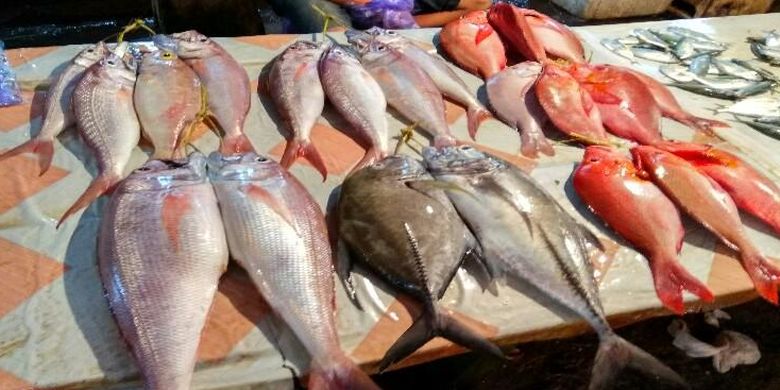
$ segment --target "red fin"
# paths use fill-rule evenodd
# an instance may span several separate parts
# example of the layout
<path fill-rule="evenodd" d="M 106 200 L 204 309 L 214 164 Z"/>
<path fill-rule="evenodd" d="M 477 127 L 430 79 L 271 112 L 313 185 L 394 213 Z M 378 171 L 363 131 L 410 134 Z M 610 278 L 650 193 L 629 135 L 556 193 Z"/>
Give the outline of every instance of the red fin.
<path fill-rule="evenodd" d="M 462 144 L 452 136 L 448 134 L 443 135 L 438 135 L 434 136 L 434 147 L 438 149 L 449 146 L 456 146 Z"/>
<path fill-rule="evenodd" d="M 259 185 L 251 183 L 249 183 L 241 187 L 241 191 L 268 206 L 290 226 L 297 232 L 298 232 L 293 216 L 289 208 L 282 202 L 281 202 L 263 187 Z"/>
<path fill-rule="evenodd" d="M 349 173 L 349 175 L 360 170 L 365 167 L 370 165 L 379 160 L 383 159 L 387 155 L 375 148 L 369 148 L 366 152 L 362 159 L 355 165 Z"/>
<path fill-rule="evenodd" d="M 609 83 L 584 83 L 583 85 L 587 86 L 587 91 L 590 95 L 592 99 L 596 102 L 603 104 L 617 104 L 621 103 L 622 99 L 608 91 L 609 87 Z"/>
<path fill-rule="evenodd" d="M 714 133 L 713 128 L 731 128 L 727 123 L 720 121 L 692 116 L 687 118 L 682 123 L 692 127 L 701 132 L 707 135 L 712 136 L 716 136 L 715 131 Z"/>
<path fill-rule="evenodd" d="M 483 25 L 479 25 L 477 34 L 475 38 L 475 44 L 478 45 L 485 39 L 489 37 L 490 35 L 494 33 L 494 31 L 492 27 L 488 24 L 481 24 Z"/>
<path fill-rule="evenodd" d="M 38 155 L 39 165 L 40 170 L 39 175 L 42 176 L 50 168 L 54 152 L 53 147 L 53 141 L 49 140 L 42 140 L 37 138 L 33 138 L 26 142 L 1 154 L 0 155 L 0 160 L 16 156 L 25 153 L 33 153 Z"/>
<path fill-rule="evenodd" d="M 778 304 L 778 289 L 777 284 L 780 283 L 780 269 L 770 261 L 764 257 L 759 253 L 751 253 L 744 250 L 741 256 L 743 267 L 750 277 L 754 284 L 756 291 L 766 300 L 776 305 Z"/>
<path fill-rule="evenodd" d="M 327 168 L 320 154 L 311 142 L 295 139 L 287 141 L 287 143 L 280 163 L 284 168 L 289 168 L 298 158 L 302 157 L 311 163 L 323 177 L 323 182 L 327 177 Z"/>
<path fill-rule="evenodd" d="M 492 118 L 491 113 L 484 108 L 479 106 L 468 107 L 467 114 L 467 121 L 468 133 L 472 140 L 475 140 L 476 135 L 479 127 L 482 122 L 487 119 Z"/>
<path fill-rule="evenodd" d="M 255 150 L 247 136 L 242 133 L 238 136 L 230 137 L 226 136 L 222 141 L 219 151 L 225 156 L 229 156 L 233 155 L 246 153 L 251 152 L 255 152 Z"/>
<path fill-rule="evenodd" d="M 114 185 L 120 181 L 120 178 L 112 176 L 106 176 L 100 175 L 95 177 L 88 187 L 71 207 L 65 212 L 57 224 L 58 229 L 67 218 L 76 212 L 88 206 L 99 197 L 110 190 Z"/>
<path fill-rule="evenodd" d="M 171 192 L 164 196 L 161 213 L 162 223 L 174 252 L 178 252 L 180 248 L 180 244 L 178 239 L 179 235 L 179 228 L 182 218 L 192 207 L 190 198 L 182 195 Z"/>
<path fill-rule="evenodd" d="M 315 365 L 309 375 L 308 390 L 341 390 L 345 389 L 358 390 L 381 390 L 365 372 L 364 372 L 353 362 L 346 357 L 342 357 L 328 362 L 330 366 L 324 367 Z"/>
<path fill-rule="evenodd" d="M 713 302 L 714 296 L 710 289 L 691 274 L 675 259 L 654 258 L 650 260 L 656 292 L 659 298 L 667 308 L 677 314 L 683 314 L 684 310 L 683 298 L 682 294 L 684 290 L 688 290 L 699 297 L 706 302 Z"/>

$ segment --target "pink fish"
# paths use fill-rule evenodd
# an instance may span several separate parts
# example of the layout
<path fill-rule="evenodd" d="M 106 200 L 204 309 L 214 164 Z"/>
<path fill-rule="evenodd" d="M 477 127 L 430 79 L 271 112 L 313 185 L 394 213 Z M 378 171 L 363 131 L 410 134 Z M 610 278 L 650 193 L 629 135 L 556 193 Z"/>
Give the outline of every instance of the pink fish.
<path fill-rule="evenodd" d="M 533 30 L 527 20 L 526 16 L 520 8 L 505 2 L 496 2 L 489 10 L 487 15 L 491 26 L 497 30 L 511 52 L 517 53 L 521 55 L 526 59 L 543 63 L 547 60 L 547 57 L 545 49 L 536 37 Z"/>
<path fill-rule="evenodd" d="M 470 12 L 444 26 L 439 33 L 440 42 L 443 50 L 454 62 L 464 69 L 483 78 L 487 78 L 501 70 L 506 66 L 507 60 L 504 46 L 500 38 L 492 26 L 488 23 L 486 11 L 480 10 Z"/>
<path fill-rule="evenodd" d="M 682 292 L 687 289 L 697 295 L 705 301 L 710 302 L 714 299 L 712 292 L 701 282 L 692 275 L 679 263 L 678 254 L 682 246 L 684 231 L 678 211 L 673 202 L 657 187 L 639 173 L 628 157 L 615 149 L 599 146 L 590 146 L 586 150 L 581 163 L 575 171 L 572 177 L 574 188 L 589 208 L 617 233 L 645 255 L 651 268 L 657 295 L 666 307 L 678 314 L 682 314 L 684 310 Z"/>
<path fill-rule="evenodd" d="M 752 280 L 757 291 L 762 297 L 774 304 L 778 303 L 777 285 L 780 281 L 780 269 L 765 257 L 746 235 L 736 206 L 730 196 L 714 181 L 700 172 L 692 165 L 682 158 L 651 146 L 638 146 L 631 149 L 635 164 L 638 168 L 647 172 L 652 180 L 679 206 L 688 214 L 717 236 L 728 246 L 739 251 L 743 267 Z"/>
<path fill-rule="evenodd" d="M 531 9 L 515 7 L 516 12 L 521 13 L 530 27 L 535 38 L 543 48 L 548 56 L 554 58 L 567 60 L 576 63 L 581 63 L 586 62 L 584 53 L 584 49 L 581 42 L 574 32 L 564 25 L 546 15 Z"/>

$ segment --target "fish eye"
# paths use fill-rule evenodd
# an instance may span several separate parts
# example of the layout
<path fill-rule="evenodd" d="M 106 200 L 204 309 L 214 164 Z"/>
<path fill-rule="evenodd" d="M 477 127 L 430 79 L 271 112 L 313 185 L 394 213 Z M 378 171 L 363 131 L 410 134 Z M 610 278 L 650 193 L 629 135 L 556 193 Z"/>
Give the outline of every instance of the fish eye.
<path fill-rule="evenodd" d="M 590 157 L 589 162 L 597 162 L 600 160 L 597 158 L 591 158 Z"/>
<path fill-rule="evenodd" d="M 390 35 L 397 35 L 397 32 L 393 31 L 394 30 L 391 30 L 387 31 L 387 34 Z"/>
<path fill-rule="evenodd" d="M 114 60 L 110 60 L 110 59 L 105 62 L 109 65 L 114 65 L 116 64 Z"/>
<path fill-rule="evenodd" d="M 463 151 L 469 151 L 473 150 L 473 147 L 468 145 L 464 145 L 459 147 L 459 149 Z"/>
<path fill-rule="evenodd" d="M 379 45 L 377 48 L 378 51 L 385 51 L 386 47 L 383 45 Z"/>
<path fill-rule="evenodd" d="M 151 169 L 151 168 L 144 166 L 145 167 L 141 167 L 137 169 L 137 171 L 142 172 L 150 171 Z"/>
<path fill-rule="evenodd" d="M 167 51 L 162 54 L 162 58 L 167 59 L 172 59 L 174 57 L 173 54 L 174 53 L 168 52 Z"/>
<path fill-rule="evenodd" d="M 95 50 L 91 48 L 87 50 L 87 53 L 93 53 L 94 51 Z"/>
<path fill-rule="evenodd" d="M 258 156 L 255 160 L 258 162 L 267 162 L 268 160 L 267 158 L 262 156 Z"/>
<path fill-rule="evenodd" d="M 203 43 L 204 43 L 208 41 L 208 38 L 207 37 L 203 37 L 198 40 Z"/>

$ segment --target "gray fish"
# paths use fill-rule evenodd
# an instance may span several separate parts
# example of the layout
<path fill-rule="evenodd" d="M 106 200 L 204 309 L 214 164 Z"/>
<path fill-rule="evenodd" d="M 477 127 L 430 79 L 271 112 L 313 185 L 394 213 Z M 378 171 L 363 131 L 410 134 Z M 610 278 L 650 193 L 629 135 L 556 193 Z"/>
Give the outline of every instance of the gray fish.
<path fill-rule="evenodd" d="M 680 82 L 692 82 L 696 74 L 691 71 L 687 68 L 677 65 L 665 65 L 659 67 L 659 72 L 665 76 L 675 81 Z"/>
<path fill-rule="evenodd" d="M 712 89 L 725 90 L 739 90 L 756 84 L 756 82 L 740 78 L 728 77 L 702 77 L 693 75 L 694 80 Z"/>
<path fill-rule="evenodd" d="M 632 47 L 631 49 L 634 56 L 640 58 L 656 62 L 663 63 L 672 64 L 680 62 L 674 55 L 664 51 L 636 47 Z"/>
<path fill-rule="evenodd" d="M 144 389 L 189 390 L 201 334 L 220 279 L 228 264 L 228 250 L 221 218 L 214 191 L 206 176 L 205 157 L 196 152 L 182 163 L 151 160 L 120 183 L 111 198 L 101 223 L 98 247 L 99 269 L 108 302 L 123 337 L 130 347 L 144 381 Z"/>
<path fill-rule="evenodd" d="M 601 40 L 601 44 L 606 48 L 612 52 L 633 62 L 635 62 L 635 58 L 631 49 L 617 39 L 605 38 Z"/>
<path fill-rule="evenodd" d="M 751 50 L 756 57 L 774 66 L 780 66 L 780 48 L 776 49 L 773 49 L 760 43 L 751 43 L 750 46 Z"/>
<path fill-rule="evenodd" d="M 0 154 L 0 160 L 15 156 L 24 153 L 32 153 L 37 154 L 41 176 L 50 168 L 54 152 L 54 139 L 65 129 L 75 124 L 75 119 L 71 101 L 72 94 L 77 84 L 81 79 L 85 70 L 103 58 L 108 52 L 106 46 L 101 42 L 84 49 L 59 73 L 47 92 L 44 107 L 41 128 L 37 135 L 28 141 L 18 146 Z"/>
<path fill-rule="evenodd" d="M 673 371 L 644 351 L 616 335 L 605 318 L 588 253 L 591 246 L 600 247 L 597 238 L 568 214 L 540 185 L 523 172 L 504 161 L 476 150 L 468 145 L 437 150 L 426 148 L 423 153 L 428 168 L 435 178 L 454 188 L 446 191 L 458 212 L 476 236 L 486 260 L 495 275 L 515 278 L 545 297 L 544 303 L 554 304 L 557 309 L 578 315 L 594 329 L 600 340 L 590 385 L 591 390 L 606 388 L 621 369 L 627 366 L 683 386 L 686 382 Z"/>
<path fill-rule="evenodd" d="M 438 307 L 437 303 L 455 274 L 469 248 L 465 238 L 466 229 L 443 191 L 432 186 L 426 189 L 433 181 L 420 162 L 408 156 L 391 156 L 355 173 L 346 179 L 341 190 L 338 210 L 339 216 L 339 235 L 355 261 L 364 265 L 400 292 L 410 295 L 423 305 L 423 312 L 387 352 L 379 365 L 380 371 L 409 355 L 434 337 L 440 336 L 472 349 L 502 356 L 500 350 L 481 336 L 471 331 Z M 343 280 L 349 280 L 349 266 L 342 273 Z"/>
<path fill-rule="evenodd" d="M 697 52 L 693 45 L 693 40 L 688 38 L 683 38 L 677 42 L 673 48 L 673 52 L 675 56 L 681 60 L 685 60 L 695 56 Z"/>
<path fill-rule="evenodd" d="M 777 140 L 780 140 L 780 124 L 767 123 L 759 122 L 755 120 L 745 120 L 738 118 L 740 122 L 744 123 L 754 129 L 768 136 Z"/>
<path fill-rule="evenodd" d="M 686 28 L 682 27 L 674 26 L 669 26 L 666 30 L 670 33 L 703 41 L 718 42 L 708 35 Z"/>
<path fill-rule="evenodd" d="M 716 67 L 722 72 L 726 74 L 741 78 L 746 80 L 755 81 L 760 81 L 765 80 L 763 76 L 757 72 L 750 69 L 747 69 L 731 61 L 714 58 L 711 63 Z"/>
<path fill-rule="evenodd" d="M 743 60 L 735 58 L 732 58 L 731 61 L 738 65 L 756 72 L 760 74 L 765 80 L 778 81 L 777 77 L 771 72 L 755 64 L 749 60 Z"/>
<path fill-rule="evenodd" d="M 761 93 L 771 89 L 774 83 L 769 81 L 761 81 L 763 82 L 753 83 L 743 88 L 737 89 L 718 89 L 709 87 L 698 82 L 679 82 L 673 83 L 670 85 L 692 92 L 716 98 L 733 100 L 743 98 Z"/>
<path fill-rule="evenodd" d="M 251 152 L 240 155 L 225 156 L 215 152 L 208 158 L 209 175 L 218 199 L 231 257 L 247 271 L 264 299 L 279 317 L 287 324 L 311 355 L 309 389 L 379 389 L 368 377 L 341 349 L 335 321 L 335 290 L 332 255 L 324 216 L 319 206 L 301 183 L 279 164 L 270 159 Z"/>
<path fill-rule="evenodd" d="M 777 115 L 771 116 L 762 116 L 754 119 L 755 122 L 768 124 L 779 125 L 780 127 L 780 113 L 775 114 Z"/>
<path fill-rule="evenodd" d="M 691 73 L 699 76 L 703 76 L 707 74 L 710 68 L 712 57 L 709 55 L 700 55 L 691 59 L 688 69 Z"/>
<path fill-rule="evenodd" d="M 650 28 L 649 31 L 658 37 L 671 45 L 675 44 L 685 37 L 681 35 L 677 34 L 664 30 L 654 29 Z"/>
<path fill-rule="evenodd" d="M 634 29 L 631 34 L 636 37 L 642 42 L 646 43 L 665 50 L 669 50 L 671 47 L 670 45 L 648 30 L 646 29 Z"/>

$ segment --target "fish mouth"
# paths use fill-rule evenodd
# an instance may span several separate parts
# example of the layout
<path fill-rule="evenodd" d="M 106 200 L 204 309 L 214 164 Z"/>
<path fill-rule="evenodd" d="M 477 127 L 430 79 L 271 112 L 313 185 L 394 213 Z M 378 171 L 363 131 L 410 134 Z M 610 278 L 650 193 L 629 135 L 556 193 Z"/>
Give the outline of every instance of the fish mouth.
<path fill-rule="evenodd" d="M 494 170 L 501 165 L 498 161 L 488 156 L 469 145 L 462 145 L 458 146 L 450 146 L 439 149 L 432 147 L 427 147 L 423 149 L 423 156 L 427 169 L 433 173 L 454 173 L 458 174 L 471 173 L 482 173 Z"/>
<path fill-rule="evenodd" d="M 213 152 L 209 156 L 205 164 L 209 176 L 212 180 L 247 181 L 261 180 L 270 177 L 276 176 L 283 170 L 276 162 L 266 156 L 251 152 L 235 155 L 225 156 L 218 152 Z"/>

